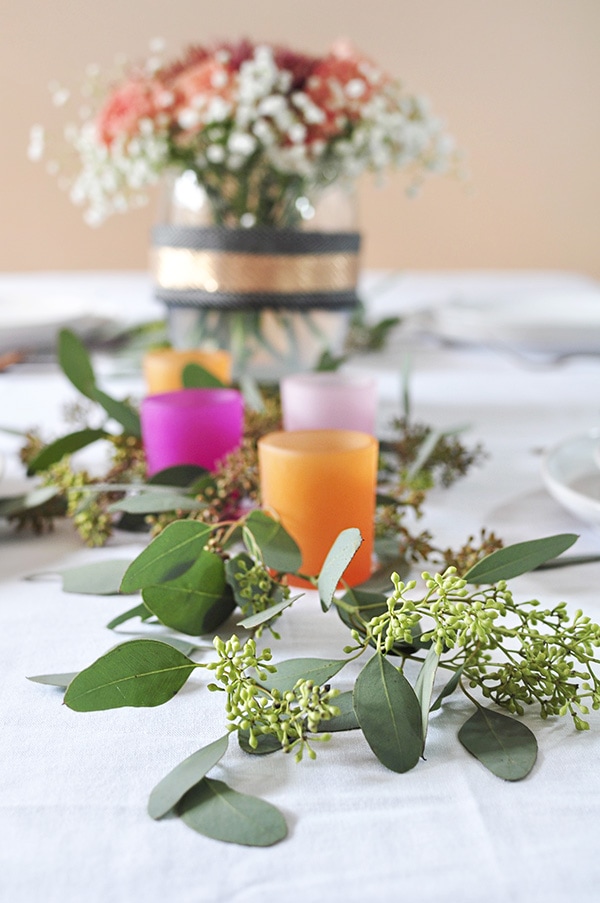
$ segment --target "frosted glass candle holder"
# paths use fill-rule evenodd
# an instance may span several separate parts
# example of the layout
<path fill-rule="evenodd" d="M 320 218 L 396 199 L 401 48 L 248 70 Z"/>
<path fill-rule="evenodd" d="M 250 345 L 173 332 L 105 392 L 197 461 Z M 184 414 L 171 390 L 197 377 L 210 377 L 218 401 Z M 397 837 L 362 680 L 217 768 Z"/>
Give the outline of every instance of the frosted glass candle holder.
<path fill-rule="evenodd" d="M 332 372 L 308 372 L 286 376 L 281 381 L 281 400 L 284 430 L 343 429 L 375 434 L 377 415 L 377 381 L 369 376 Z"/>
<path fill-rule="evenodd" d="M 185 464 L 195 464 L 213 471 L 221 459 L 240 445 L 243 431 L 243 400 L 240 392 L 231 388 L 197 389 L 190 388 L 172 392 L 150 395 L 143 399 L 140 411 L 142 438 L 147 460 L 147 471 L 149 476 L 168 467 Z"/>
<path fill-rule="evenodd" d="M 320 571 L 328 551 L 339 533 L 346 528 L 355 527 L 360 530 L 363 541 L 343 576 L 350 586 L 361 583 L 370 576 L 372 569 L 376 482 L 377 477 L 378 441 L 370 434 L 346 430 L 312 430 L 308 431 L 278 431 L 262 437 L 258 443 L 261 495 L 262 505 L 276 512 L 284 528 L 292 535 L 302 551 L 302 573 L 315 577 Z"/>
<path fill-rule="evenodd" d="M 183 370 L 189 364 L 193 363 L 201 366 L 227 385 L 231 382 L 232 359 L 230 354 L 224 350 L 207 351 L 196 349 L 186 349 L 162 348 L 148 351 L 143 358 L 142 365 L 143 373 L 148 393 L 155 394 L 173 391 L 183 388 L 182 379 Z"/>

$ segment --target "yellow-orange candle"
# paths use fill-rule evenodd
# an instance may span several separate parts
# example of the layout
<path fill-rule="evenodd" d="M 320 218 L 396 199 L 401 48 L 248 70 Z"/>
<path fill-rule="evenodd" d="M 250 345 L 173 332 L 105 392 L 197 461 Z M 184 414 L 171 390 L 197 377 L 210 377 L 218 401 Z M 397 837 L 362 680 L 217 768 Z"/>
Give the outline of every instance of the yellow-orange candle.
<path fill-rule="evenodd" d="M 363 541 L 343 576 L 348 585 L 355 585 L 367 579 L 372 571 L 375 501 L 378 454 L 378 442 L 373 436 L 361 432 L 344 430 L 275 431 L 261 438 L 258 442 L 261 495 L 262 505 L 276 512 L 285 528 L 296 541 L 302 551 L 302 573 L 312 576 L 318 575 L 333 542 L 341 531 L 350 527 L 358 527 Z"/>
<path fill-rule="evenodd" d="M 184 349 L 162 348 L 149 351 L 143 357 L 143 373 L 149 394 L 157 394 L 182 389 L 182 374 L 185 367 L 191 363 L 198 364 L 218 378 L 227 386 L 231 381 L 232 359 L 230 353 L 224 350 L 209 351 L 198 349 Z"/>

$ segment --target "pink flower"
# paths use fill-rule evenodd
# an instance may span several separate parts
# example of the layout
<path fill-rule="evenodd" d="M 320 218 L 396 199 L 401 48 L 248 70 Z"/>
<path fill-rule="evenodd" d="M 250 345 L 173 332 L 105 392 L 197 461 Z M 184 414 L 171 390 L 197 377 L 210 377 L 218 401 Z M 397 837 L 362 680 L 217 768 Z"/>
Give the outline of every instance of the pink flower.
<path fill-rule="evenodd" d="M 154 118 L 159 109 L 158 100 L 159 94 L 162 90 L 157 83 L 139 78 L 134 78 L 116 89 L 109 97 L 99 112 L 96 121 L 99 138 L 105 145 L 110 146 L 114 140 L 122 136 L 131 137 L 138 132 L 140 120 Z"/>

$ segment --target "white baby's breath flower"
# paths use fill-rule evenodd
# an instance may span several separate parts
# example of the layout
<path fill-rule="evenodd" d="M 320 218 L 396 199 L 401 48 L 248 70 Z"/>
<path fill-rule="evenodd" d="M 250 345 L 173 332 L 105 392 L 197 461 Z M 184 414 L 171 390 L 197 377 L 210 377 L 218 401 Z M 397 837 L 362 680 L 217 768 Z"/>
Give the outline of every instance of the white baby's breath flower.
<path fill-rule="evenodd" d="M 244 156 L 250 156 L 256 148 L 257 144 L 256 138 L 248 133 L 232 132 L 228 139 L 227 145 L 229 150 L 234 154 L 238 154 Z"/>
<path fill-rule="evenodd" d="M 307 132 L 306 126 L 301 123 L 292 123 L 287 130 L 287 134 L 289 138 L 292 143 L 297 144 L 302 143 L 305 139 Z"/>
<path fill-rule="evenodd" d="M 199 112 L 188 107 L 180 110 L 177 120 L 178 125 L 184 130 L 189 130 L 194 129 L 199 126 L 202 120 Z"/>
<path fill-rule="evenodd" d="M 225 158 L 225 150 L 223 146 L 218 144 L 214 144 L 209 146 L 206 150 L 206 159 L 210 162 L 215 164 L 219 164 L 223 162 Z"/>
<path fill-rule="evenodd" d="M 214 97 L 209 103 L 204 118 L 207 123 L 221 122 L 228 118 L 232 109 L 231 104 L 227 101 L 220 97 Z"/>
<path fill-rule="evenodd" d="M 357 99 L 363 96 L 366 91 L 366 84 L 362 79 L 357 78 L 349 80 L 345 87 L 345 92 L 348 97 L 352 99 Z"/>
<path fill-rule="evenodd" d="M 27 150 L 28 158 L 32 161 L 38 161 L 43 157 L 45 146 L 45 131 L 42 125 L 34 125 L 30 130 L 28 149 Z"/>

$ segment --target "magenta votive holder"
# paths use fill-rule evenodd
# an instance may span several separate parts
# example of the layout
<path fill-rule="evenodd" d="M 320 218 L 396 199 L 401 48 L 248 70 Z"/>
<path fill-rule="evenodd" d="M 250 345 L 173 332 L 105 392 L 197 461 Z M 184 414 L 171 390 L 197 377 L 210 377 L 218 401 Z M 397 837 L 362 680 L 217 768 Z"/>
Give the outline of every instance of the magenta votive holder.
<path fill-rule="evenodd" d="M 376 379 L 365 375 L 325 371 L 293 374 L 283 377 L 281 381 L 281 399 L 284 430 L 340 429 L 357 431 L 374 435 L 376 431 L 377 409 L 377 384 Z"/>
<path fill-rule="evenodd" d="M 143 399 L 140 411 L 142 439 L 146 455 L 148 477 L 168 467 L 185 464 L 195 464 L 212 471 L 223 458 L 241 444 L 243 429 L 243 398 L 238 390 L 227 388 L 189 388 L 160 394 L 150 395 Z"/>

